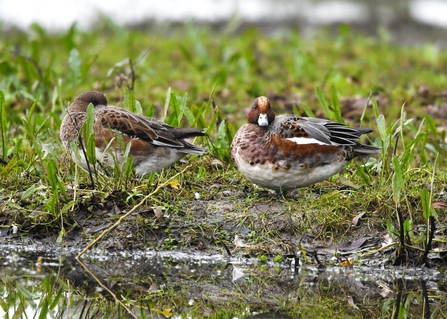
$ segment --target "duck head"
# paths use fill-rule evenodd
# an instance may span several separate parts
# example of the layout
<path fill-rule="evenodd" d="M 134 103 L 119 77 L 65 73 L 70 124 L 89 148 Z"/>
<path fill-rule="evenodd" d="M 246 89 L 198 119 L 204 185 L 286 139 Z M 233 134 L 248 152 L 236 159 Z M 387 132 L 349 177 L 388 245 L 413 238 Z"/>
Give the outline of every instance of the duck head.
<path fill-rule="evenodd" d="M 101 105 L 106 106 L 107 104 L 107 100 L 104 94 L 94 91 L 85 91 L 78 96 L 69 107 L 68 110 L 70 112 L 86 112 L 87 108 L 90 103 L 94 105 L 95 106 Z"/>
<path fill-rule="evenodd" d="M 271 124 L 275 118 L 275 114 L 270 105 L 270 102 L 268 98 L 264 96 L 259 96 L 261 97 L 256 98 L 253 105 L 250 110 L 248 114 L 248 123 L 256 124 L 260 126 L 265 127 Z"/>

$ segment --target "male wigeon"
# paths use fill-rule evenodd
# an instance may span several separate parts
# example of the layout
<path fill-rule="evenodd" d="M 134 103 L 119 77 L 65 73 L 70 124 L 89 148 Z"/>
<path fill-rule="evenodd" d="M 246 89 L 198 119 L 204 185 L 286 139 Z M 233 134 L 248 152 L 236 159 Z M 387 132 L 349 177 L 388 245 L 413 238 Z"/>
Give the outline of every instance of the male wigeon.
<path fill-rule="evenodd" d="M 73 140 L 77 145 L 84 140 L 79 138 L 82 125 L 86 120 L 86 110 L 90 103 L 94 106 L 95 114 L 93 130 L 95 136 L 96 156 L 100 165 L 105 166 L 113 165 L 115 161 L 120 163 L 123 159 L 123 151 L 119 146 L 116 133 L 120 133 L 126 149 L 130 143 L 129 155 L 133 156 L 133 162 L 137 175 L 143 176 L 172 165 L 188 154 L 203 154 L 207 151 L 184 140 L 191 137 L 206 135 L 203 130 L 194 128 L 174 128 L 161 121 L 134 113 L 122 108 L 107 105 L 107 100 L 104 94 L 93 91 L 86 91 L 79 95 L 68 108 L 67 113 L 62 122 L 60 130 L 60 136 L 63 146 L 72 151 L 72 144 Z M 73 158 L 78 158 L 82 167 L 87 168 L 87 161 L 81 151 L 79 155 L 73 154 Z"/>
<path fill-rule="evenodd" d="M 231 145 L 231 157 L 238 170 L 249 180 L 257 185 L 279 191 L 285 191 L 318 183 L 341 171 L 348 161 L 358 156 L 367 156 L 377 154 L 378 147 L 360 144 L 358 140 L 361 135 L 373 131 L 369 128 L 349 128 L 344 124 L 324 119 L 302 117 L 294 115 L 284 115 L 276 117 L 267 97 L 262 96 L 255 99 L 247 118 L 248 123 L 243 125 L 236 133 Z"/>

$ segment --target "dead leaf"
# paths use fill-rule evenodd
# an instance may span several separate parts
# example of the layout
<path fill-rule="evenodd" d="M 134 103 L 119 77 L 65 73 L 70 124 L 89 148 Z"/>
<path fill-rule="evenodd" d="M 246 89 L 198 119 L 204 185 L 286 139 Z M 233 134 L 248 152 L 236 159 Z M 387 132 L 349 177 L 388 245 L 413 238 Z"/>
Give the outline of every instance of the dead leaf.
<path fill-rule="evenodd" d="M 379 293 L 381 296 L 385 298 L 389 296 L 387 295 L 389 295 L 391 291 L 390 291 L 386 289 L 382 289 Z"/>
<path fill-rule="evenodd" d="M 238 280 L 239 279 L 244 277 L 245 275 L 243 269 L 234 265 L 233 264 L 232 279 L 233 282 Z"/>
<path fill-rule="evenodd" d="M 123 213 L 122 212 L 120 208 L 119 208 L 115 203 L 113 207 L 107 214 L 107 216 L 113 216 L 119 214 Z"/>
<path fill-rule="evenodd" d="M 234 252 L 237 248 L 241 247 L 245 247 L 246 246 L 242 239 L 240 239 L 238 235 L 235 235 L 234 241 L 233 241 L 235 245 L 235 248 L 233 250 Z"/>
<path fill-rule="evenodd" d="M 217 159 L 213 159 L 211 162 L 211 165 L 214 165 L 223 167 L 224 166 L 222 162 L 221 161 Z"/>
<path fill-rule="evenodd" d="M 180 189 L 181 187 L 180 183 L 176 180 L 171 180 L 173 181 L 169 181 L 167 184 L 167 186 L 171 186 L 169 187 L 176 189 Z"/>
<path fill-rule="evenodd" d="M 367 241 L 370 237 L 362 237 L 358 239 L 352 242 L 353 241 L 343 242 L 338 244 L 337 247 L 339 250 L 346 251 L 351 251 L 356 250 L 362 247 Z"/>
<path fill-rule="evenodd" d="M 163 217 L 163 212 L 160 208 L 156 207 L 154 208 L 153 209 L 154 214 L 156 218 L 157 219 L 161 219 L 159 218 Z"/>
<path fill-rule="evenodd" d="M 382 247 L 385 246 L 389 245 L 393 243 L 393 239 L 390 234 L 386 234 L 383 236 L 383 240 Z"/>
<path fill-rule="evenodd" d="M 355 190 L 357 190 L 361 188 L 362 187 L 358 185 L 353 183 L 352 181 L 343 177 L 339 176 L 339 179 L 342 184 L 351 188 Z"/>
<path fill-rule="evenodd" d="M 172 310 L 171 308 L 161 309 L 152 308 L 151 311 L 158 313 L 167 317 L 172 317 L 173 313 L 172 314 Z"/>
<path fill-rule="evenodd" d="M 341 266 L 348 267 L 353 265 L 354 261 L 354 259 L 353 258 L 349 258 L 340 263 Z"/>
<path fill-rule="evenodd" d="M 352 219 L 352 224 L 353 226 L 357 226 L 358 223 L 360 219 L 366 212 L 361 212 Z"/>
<path fill-rule="evenodd" d="M 154 282 L 153 282 L 149 288 L 149 291 L 154 292 L 158 290 L 158 284 Z"/>
<path fill-rule="evenodd" d="M 39 256 L 37 260 L 37 272 L 39 273 L 43 272 L 42 271 L 43 257 Z"/>
<path fill-rule="evenodd" d="M 356 306 L 352 297 L 353 296 L 348 296 L 348 304 L 352 306 L 353 308 L 358 309 L 359 309 L 358 306 Z"/>
<path fill-rule="evenodd" d="M 445 202 L 438 202 L 436 201 L 432 203 L 433 208 L 438 209 L 447 209 L 447 203 Z"/>

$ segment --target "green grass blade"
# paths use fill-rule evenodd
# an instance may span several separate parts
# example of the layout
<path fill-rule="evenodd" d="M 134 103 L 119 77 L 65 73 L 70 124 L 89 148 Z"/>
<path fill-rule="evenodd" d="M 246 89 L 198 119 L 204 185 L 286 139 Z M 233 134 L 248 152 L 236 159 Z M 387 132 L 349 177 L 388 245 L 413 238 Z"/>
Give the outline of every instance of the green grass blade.
<path fill-rule="evenodd" d="M 57 293 L 54 297 L 52 294 L 51 302 L 49 306 L 49 307 L 51 310 L 55 308 L 56 308 L 61 300 L 64 296 L 63 294 L 64 290 L 62 289 L 58 289 Z"/>
<path fill-rule="evenodd" d="M 344 121 L 342 117 L 341 116 L 341 112 L 339 100 L 338 93 L 334 85 L 331 85 L 330 92 L 332 111 L 334 112 L 332 112 L 337 122 L 344 123 Z"/>
<path fill-rule="evenodd" d="M 428 219 L 431 215 L 431 200 L 430 195 L 427 189 L 425 188 L 423 188 L 421 192 L 421 200 L 423 211 L 423 215 L 425 219 Z"/>
<path fill-rule="evenodd" d="M 50 316 L 48 316 L 49 308 L 49 304 L 47 299 L 44 299 L 40 305 L 40 310 L 39 317 L 37 318 L 42 319 L 46 319 Z"/>
<path fill-rule="evenodd" d="M 170 103 L 169 104 L 171 108 L 171 113 L 167 119 L 164 121 L 168 124 L 174 127 L 178 127 L 182 124 L 178 122 L 180 118 L 181 120 L 181 111 L 180 106 L 181 102 L 181 98 L 176 96 L 174 93 L 171 93 L 170 99 Z"/>
<path fill-rule="evenodd" d="M 5 98 L 3 90 L 0 90 L 0 135 L 1 139 L 2 155 L 2 159 L 6 159 L 7 150 L 6 149 L 6 143 L 7 123 L 7 119 L 5 103 Z"/>
<path fill-rule="evenodd" d="M 135 100 L 135 112 L 138 114 L 143 114 L 143 112 L 141 104 L 138 100 Z M 152 117 L 153 115 L 148 116 L 150 115 L 147 116 Z M 152 110 L 153 112 L 153 107 Z"/>
<path fill-rule="evenodd" d="M 179 127 L 181 126 L 183 119 L 184 113 L 185 115 L 185 111 L 188 107 L 187 106 L 187 101 L 188 95 L 186 92 L 183 97 L 177 97 L 180 101 L 180 111 L 178 115 L 178 123 Z"/>
<path fill-rule="evenodd" d="M 317 86 L 315 89 L 317 97 L 322 108 L 327 118 L 331 120 L 334 120 L 334 114 L 330 109 L 327 101 L 321 89 Z"/>
<path fill-rule="evenodd" d="M 19 319 L 23 318 L 23 314 L 25 313 L 25 309 L 23 303 L 20 303 L 15 310 L 13 316 L 12 315 L 11 319 Z M 7 318 L 9 317 L 5 317 L 3 318 Z M 7 311 L 6 313 L 8 313 Z"/>
<path fill-rule="evenodd" d="M 196 123 L 196 119 L 194 115 L 191 110 L 187 107 L 186 106 L 183 110 L 183 113 L 187 120 L 189 124 L 189 126 L 194 126 Z"/>
<path fill-rule="evenodd" d="M 300 105 L 303 109 L 307 117 L 311 117 L 314 118 L 316 117 L 312 110 L 310 108 L 306 103 L 302 102 L 301 101 L 299 105 Z M 295 114 L 300 115 L 299 112 L 295 111 L 295 109 L 294 107 L 294 112 Z M 295 105 L 293 106 L 295 107 Z"/>
<path fill-rule="evenodd" d="M 56 166 L 57 167 L 56 163 L 54 159 L 49 159 L 48 163 L 47 164 L 47 178 L 50 185 L 53 191 L 57 190 L 57 178 L 56 174 L 57 170 Z"/>
<path fill-rule="evenodd" d="M 377 102 L 374 96 L 375 95 L 371 95 L 371 101 L 374 115 L 377 119 L 379 116 L 379 111 Z"/>
<path fill-rule="evenodd" d="M 70 52 L 69 57 L 69 67 L 72 73 L 72 83 L 74 86 L 78 86 L 80 84 L 81 80 L 81 61 L 80 57 L 79 52 L 77 49 L 73 48 Z"/>
<path fill-rule="evenodd" d="M 134 113 L 137 113 L 136 101 L 135 98 L 134 91 L 130 90 L 126 87 L 125 89 L 124 100 L 124 108 Z"/>
<path fill-rule="evenodd" d="M 170 102 L 171 98 L 171 88 L 169 87 L 167 91 L 165 102 L 165 103 L 162 116 L 160 119 L 161 121 L 165 121 L 165 120 L 167 116 Z"/>
<path fill-rule="evenodd" d="M 95 112 L 94 107 L 91 103 L 87 108 L 86 115 L 87 113 L 86 121 L 83 126 L 83 133 L 85 144 L 87 154 L 87 158 L 90 164 L 94 165 L 97 161 L 96 156 L 96 148 L 94 132 L 94 126 Z"/>
<path fill-rule="evenodd" d="M 402 168 L 401 164 L 398 158 L 399 157 L 393 156 L 392 160 L 394 172 L 392 176 L 392 183 L 393 199 L 396 205 L 398 205 L 400 200 L 400 196 L 402 191 L 404 187 L 404 182 Z"/>

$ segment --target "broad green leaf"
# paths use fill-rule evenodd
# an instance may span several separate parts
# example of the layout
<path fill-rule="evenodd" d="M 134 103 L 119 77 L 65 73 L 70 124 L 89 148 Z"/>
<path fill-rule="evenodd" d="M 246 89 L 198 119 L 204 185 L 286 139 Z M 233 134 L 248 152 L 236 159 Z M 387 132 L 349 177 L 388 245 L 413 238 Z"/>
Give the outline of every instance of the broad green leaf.
<path fill-rule="evenodd" d="M 74 201 L 70 201 L 65 204 L 64 205 L 60 211 L 61 214 L 64 214 L 70 211 L 72 208 L 74 204 Z"/>
<path fill-rule="evenodd" d="M 407 219 L 405 219 L 403 225 L 403 230 L 404 234 L 408 234 L 411 230 L 411 220 Z"/>
<path fill-rule="evenodd" d="M 398 237 L 399 235 L 399 233 L 389 219 L 388 221 L 387 219 L 387 230 L 389 234 L 393 235 Z"/>
<path fill-rule="evenodd" d="M 386 128 L 385 117 L 381 113 L 377 118 L 377 127 L 380 137 L 383 142 L 386 140 Z"/>
<path fill-rule="evenodd" d="M 365 170 L 365 166 L 363 165 L 359 166 L 358 166 L 356 170 L 356 174 L 361 177 L 364 183 L 364 184 L 369 185 L 371 184 L 371 180 L 369 176 L 366 172 Z"/>
<path fill-rule="evenodd" d="M 1 296 L 0 298 L 0 307 L 2 308 L 3 312 L 7 313 L 9 309 L 9 305 Z"/>
<path fill-rule="evenodd" d="M 40 295 L 36 294 L 34 294 L 26 288 L 18 281 L 16 283 L 16 287 L 19 291 L 21 295 L 25 297 L 27 299 L 36 299 L 40 297 Z"/>
<path fill-rule="evenodd" d="M 134 111 L 138 114 L 143 114 L 143 112 L 141 104 L 138 100 L 135 100 L 135 107 L 136 111 Z M 147 116 L 152 117 L 153 115 L 153 106 L 152 108 L 152 113 L 151 115 L 147 115 Z"/>
<path fill-rule="evenodd" d="M 228 161 L 230 157 L 229 150 L 230 145 L 234 134 L 234 128 L 226 119 L 220 122 L 216 139 L 215 138 L 214 149 L 219 156 L 222 160 Z"/>
<path fill-rule="evenodd" d="M 37 191 L 46 188 L 44 185 L 40 185 L 38 186 L 35 184 L 33 184 L 26 190 L 22 193 L 21 200 L 24 200 L 28 198 L 36 192 Z"/>
<path fill-rule="evenodd" d="M 20 302 L 15 311 L 12 317 L 12 319 L 19 319 L 23 318 L 23 315 L 25 311 L 23 304 Z"/>
<path fill-rule="evenodd" d="M 61 243 L 63 240 L 63 238 L 66 233 L 65 229 L 66 228 L 62 227 L 58 234 L 56 241 L 57 243 Z"/>
<path fill-rule="evenodd" d="M 5 61 L 1 61 L 3 62 L 0 62 L 0 74 L 7 77 L 11 75 L 12 74 L 16 74 L 17 70 L 9 63 Z"/>

